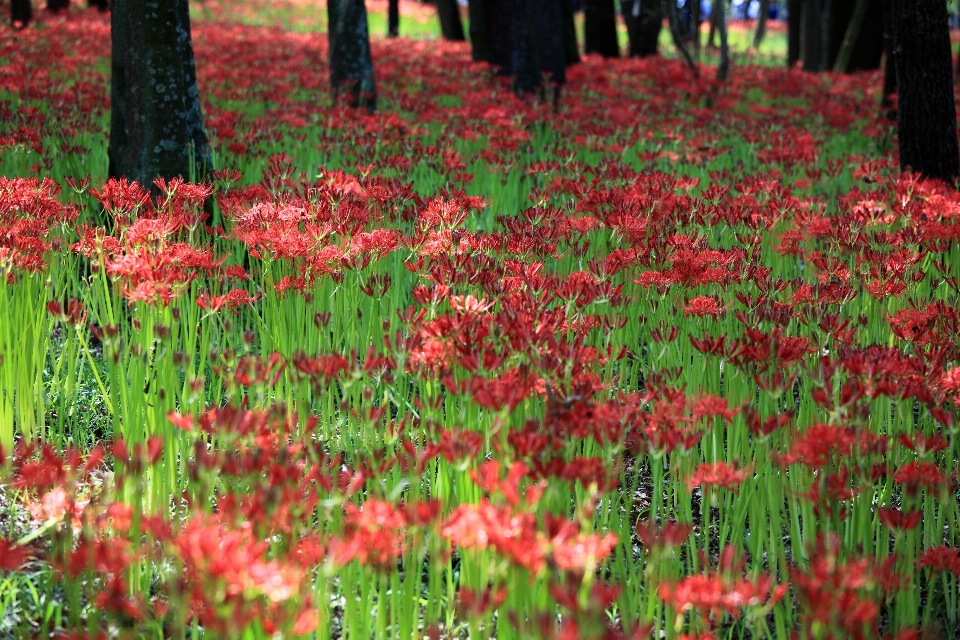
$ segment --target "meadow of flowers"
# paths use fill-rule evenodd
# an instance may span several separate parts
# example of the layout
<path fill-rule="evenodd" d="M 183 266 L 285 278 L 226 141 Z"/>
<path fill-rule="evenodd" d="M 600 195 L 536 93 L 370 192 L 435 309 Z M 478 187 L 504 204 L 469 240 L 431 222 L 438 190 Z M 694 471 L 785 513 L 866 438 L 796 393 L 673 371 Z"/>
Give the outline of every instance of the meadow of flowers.
<path fill-rule="evenodd" d="M 202 182 L 160 181 L 158 198 L 146 186 L 106 179 L 109 18 L 79 12 L 0 36 L 0 606 L 0 636 L 88 638 L 876 638 L 939 638 L 960 636 L 960 511 L 957 494 L 960 414 L 960 197 L 952 187 L 898 173 L 894 130 L 878 112 L 879 75 L 844 77 L 740 66 L 724 86 L 693 78 L 678 60 L 587 60 L 573 68 L 559 107 L 519 99 L 462 45 L 398 40 L 373 42 L 381 109 L 373 115 L 330 104 L 324 37 L 206 19 L 193 25 L 199 80 L 218 170 Z"/>

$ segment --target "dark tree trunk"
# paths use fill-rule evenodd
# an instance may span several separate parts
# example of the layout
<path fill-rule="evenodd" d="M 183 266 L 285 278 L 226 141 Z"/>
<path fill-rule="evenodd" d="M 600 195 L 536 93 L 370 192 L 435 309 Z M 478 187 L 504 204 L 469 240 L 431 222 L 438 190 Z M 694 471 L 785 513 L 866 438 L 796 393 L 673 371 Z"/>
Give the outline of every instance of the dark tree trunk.
<path fill-rule="evenodd" d="M 627 28 L 630 56 L 645 57 L 657 54 L 659 36 L 662 26 L 662 3 L 656 0 L 623 0 L 621 4 L 623 15 Z"/>
<path fill-rule="evenodd" d="M 882 0 L 883 16 L 884 68 L 884 77 L 881 107 L 882 112 L 889 120 L 895 120 L 897 116 L 893 100 L 897 90 L 897 78 L 896 73 L 895 50 L 893 44 L 892 0 Z"/>
<path fill-rule="evenodd" d="M 565 58 L 567 66 L 580 62 L 580 56 L 577 38 L 574 14 L 571 0 L 561 0 L 561 6 L 563 25 L 563 33 Z"/>
<path fill-rule="evenodd" d="M 92 8 L 96 8 L 100 11 L 105 11 L 109 10 L 109 0 L 88 0 L 88 7 Z"/>
<path fill-rule="evenodd" d="M 178 176 L 197 179 L 212 169 L 210 149 L 204 129 L 196 77 L 187 0 L 113 0 L 111 23 L 112 53 L 111 118 L 109 148 L 109 176 L 125 177 L 151 187 L 154 179 L 161 177 L 168 179 Z"/>
<path fill-rule="evenodd" d="M 542 74 L 547 72 L 551 84 L 556 88 L 555 99 L 559 97 L 559 89 L 566 81 L 565 70 L 570 57 L 565 29 L 565 0 L 470 0 L 470 31 L 475 60 L 484 60 L 498 67 L 500 75 L 514 77 L 514 90 L 519 94 L 531 93 L 543 89 Z"/>
<path fill-rule="evenodd" d="M 823 51 L 821 61 L 821 69 L 828 70 L 833 68 L 842 45 L 848 26 L 853 15 L 855 0 L 826 0 L 823 18 Z"/>
<path fill-rule="evenodd" d="M 32 9 L 30 0 L 11 0 L 11 24 L 17 28 L 22 28 L 28 25 L 32 18 Z"/>
<path fill-rule="evenodd" d="M 884 44 L 883 9 L 881 0 L 866 0 L 868 4 L 857 38 L 854 45 L 847 71 L 851 72 L 858 71 L 879 69 L 884 51 Z"/>
<path fill-rule="evenodd" d="M 712 14 L 716 14 L 716 20 L 720 41 L 720 54 L 716 76 L 717 80 L 722 82 L 728 79 L 730 62 L 727 26 L 725 12 L 725 8 L 726 0 L 713 0 L 712 9 Z"/>
<path fill-rule="evenodd" d="M 822 70 L 823 39 L 822 34 L 822 8 L 820 0 L 804 0 L 803 5 L 802 55 L 804 71 L 815 72 Z"/>
<path fill-rule="evenodd" d="M 332 89 L 335 101 L 342 95 L 348 95 L 350 105 L 356 107 L 363 106 L 369 110 L 374 110 L 376 101 L 376 94 L 366 12 L 363 0 L 327 0 L 329 32 L 329 59 Z"/>
<path fill-rule="evenodd" d="M 760 0 L 757 25 L 752 46 L 755 50 L 759 49 L 761 43 L 765 35 L 767 22 L 769 13 L 769 0 Z"/>
<path fill-rule="evenodd" d="M 471 44 L 472 59 L 476 62 L 486 61 L 490 61 L 490 55 L 488 39 L 488 34 L 486 14 L 486 0 L 469 0 L 468 6 L 469 16 L 469 36 Z"/>
<path fill-rule="evenodd" d="M 701 41 L 700 27 L 702 22 L 701 11 L 701 3 L 697 0 L 692 3 L 691 14 L 692 42 L 693 56 L 699 61 L 700 49 L 700 39 Z M 658 25 L 657 38 L 659 37 L 659 27 Z M 659 22 L 662 23 L 662 17 Z"/>
<path fill-rule="evenodd" d="M 397 37 L 399 34 L 399 21 L 400 17 L 399 10 L 399 0 L 388 0 L 388 31 L 387 33 L 388 37 Z"/>
<path fill-rule="evenodd" d="M 47 0 L 46 7 L 48 11 L 55 12 L 59 12 L 65 10 L 69 8 L 69 0 Z"/>
<path fill-rule="evenodd" d="M 898 133 L 901 169 L 910 169 L 928 177 L 951 181 L 960 175 L 960 151 L 958 147 L 956 110 L 954 101 L 952 57 L 946 7 L 944 0 L 893 0 L 892 4 L 898 88 Z"/>
<path fill-rule="evenodd" d="M 788 47 L 787 64 L 788 68 L 794 68 L 800 59 L 801 53 L 801 39 L 803 10 L 804 0 L 787 0 L 788 20 Z"/>
<path fill-rule="evenodd" d="M 465 37 L 460 17 L 457 0 L 436 0 L 438 15 L 441 27 L 441 33 L 443 38 L 449 41 L 464 41 Z"/>
<path fill-rule="evenodd" d="M 619 47 L 616 26 L 616 13 L 614 0 L 584 0 L 584 21 L 585 53 L 598 53 L 606 58 L 612 58 L 619 57 Z"/>
<path fill-rule="evenodd" d="M 555 87 L 554 99 L 559 100 L 559 89 L 566 81 L 567 54 L 565 46 L 563 0 L 528 0 L 530 9 L 529 20 L 539 74 L 549 74 L 549 83 Z"/>

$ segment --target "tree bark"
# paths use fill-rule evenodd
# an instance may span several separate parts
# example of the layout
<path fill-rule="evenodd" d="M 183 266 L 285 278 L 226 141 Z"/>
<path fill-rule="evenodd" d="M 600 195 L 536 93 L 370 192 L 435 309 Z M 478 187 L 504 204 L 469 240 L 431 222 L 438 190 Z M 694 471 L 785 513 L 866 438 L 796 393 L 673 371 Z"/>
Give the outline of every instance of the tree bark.
<path fill-rule="evenodd" d="M 622 0 L 621 5 L 623 16 L 627 29 L 629 44 L 629 56 L 645 57 L 657 54 L 659 36 L 662 26 L 662 3 L 655 0 Z"/>
<path fill-rule="evenodd" d="M 88 7 L 92 8 L 96 8 L 100 11 L 105 11 L 109 10 L 110 6 L 109 0 L 88 0 Z"/>
<path fill-rule="evenodd" d="M 616 13 L 614 0 L 584 0 L 584 19 L 585 53 L 598 53 L 606 58 L 614 58 L 619 57 L 619 47 L 616 26 Z"/>
<path fill-rule="evenodd" d="M 960 176 L 960 153 L 956 131 L 957 123 L 954 99 L 952 59 L 946 7 L 944 0 L 893 0 L 892 4 L 898 89 L 898 133 L 901 169 L 918 172 L 927 177 L 951 181 Z"/>
<path fill-rule="evenodd" d="M 565 56 L 567 66 L 581 62 L 577 38 L 574 14 L 571 0 L 561 0 L 561 6 L 563 25 L 563 33 Z"/>
<path fill-rule="evenodd" d="M 803 5 L 802 53 L 803 65 L 803 71 L 817 72 L 822 69 L 823 40 L 822 35 L 822 9 L 820 0 L 804 0 Z"/>
<path fill-rule="evenodd" d="M 388 26 L 387 37 L 397 37 L 399 34 L 399 0 L 388 0 Z"/>
<path fill-rule="evenodd" d="M 824 18 L 824 50 L 822 68 L 841 72 L 874 69 L 879 68 L 883 51 L 883 12 L 880 0 L 828 0 Z"/>
<path fill-rule="evenodd" d="M 896 68 L 892 18 L 892 0 L 882 0 L 883 16 L 884 66 L 884 77 L 881 106 L 881 111 L 888 119 L 893 120 L 897 119 L 896 109 L 894 105 L 894 98 L 897 91 L 897 85 Z"/>
<path fill-rule="evenodd" d="M 10 16 L 12 25 L 16 28 L 23 28 L 28 25 L 32 18 L 32 9 L 30 0 L 11 0 L 11 12 Z"/>
<path fill-rule="evenodd" d="M 851 72 L 865 70 L 879 70 L 884 51 L 884 14 L 882 0 L 867 0 L 867 8 L 854 45 L 847 71 Z"/>
<path fill-rule="evenodd" d="M 444 39 L 450 41 L 464 41 L 465 38 L 458 7 L 457 0 L 436 0 L 438 15 L 441 27 L 441 34 Z"/>
<path fill-rule="evenodd" d="M 357 107 L 362 106 L 371 111 L 376 107 L 376 92 L 369 38 L 367 16 L 363 0 L 328 0 L 329 50 L 331 81 L 333 95 L 335 101 L 342 95 L 348 95 L 350 106 Z"/>
<path fill-rule="evenodd" d="M 823 15 L 823 50 L 820 69 L 827 70 L 833 69 L 844 39 L 849 24 L 853 16 L 855 0 L 826 0 Z"/>
<path fill-rule="evenodd" d="M 765 35 L 767 22 L 769 13 L 769 0 L 760 0 L 757 26 L 752 46 L 754 50 L 758 49 Z"/>
<path fill-rule="evenodd" d="M 69 8 L 69 0 L 47 0 L 46 5 L 47 10 L 53 12 L 57 12 L 65 10 Z"/>
<path fill-rule="evenodd" d="M 203 125 L 191 38 L 187 0 L 114 0 L 111 21 L 112 54 L 111 117 L 109 149 L 109 176 L 125 177 L 155 189 L 152 184 L 157 177 L 168 179 L 178 176 L 197 179 L 212 169 L 210 149 Z"/>
<path fill-rule="evenodd" d="M 788 22 L 788 45 L 787 66 L 791 69 L 795 67 L 801 56 L 801 39 L 803 10 L 804 0 L 787 0 Z"/>
<path fill-rule="evenodd" d="M 476 62 L 486 61 L 490 61 L 490 53 L 489 48 L 486 9 L 486 0 L 469 0 L 468 6 L 469 18 L 469 35 L 471 46 L 472 59 Z"/>
<path fill-rule="evenodd" d="M 726 0 L 713 0 L 712 13 L 716 15 L 716 20 L 720 41 L 720 53 L 718 66 L 716 74 L 717 80 L 722 82 L 728 79 L 730 63 L 727 28 L 725 12 L 725 8 Z"/>

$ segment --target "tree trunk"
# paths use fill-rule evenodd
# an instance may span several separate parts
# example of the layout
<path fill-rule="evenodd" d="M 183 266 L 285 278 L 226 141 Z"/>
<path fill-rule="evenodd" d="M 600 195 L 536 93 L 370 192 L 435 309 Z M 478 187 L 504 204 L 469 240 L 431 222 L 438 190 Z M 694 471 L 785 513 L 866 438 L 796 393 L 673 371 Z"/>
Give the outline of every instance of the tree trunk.
<path fill-rule="evenodd" d="M 177 176 L 198 179 L 212 169 L 210 149 L 204 129 L 196 77 L 187 0 L 113 0 L 111 23 L 112 54 L 111 117 L 109 149 L 109 176 L 126 177 L 154 189 L 153 180 L 159 177 L 169 179 Z"/>
<path fill-rule="evenodd" d="M 846 32 L 843 37 L 842 43 L 836 55 L 833 66 L 834 72 L 844 73 L 848 71 L 854 48 L 859 40 L 865 17 L 871 3 L 870 0 L 858 0 L 852 16 L 848 22 Z"/>
<path fill-rule="evenodd" d="M 490 61 L 490 55 L 488 39 L 488 34 L 486 14 L 486 0 L 469 0 L 468 6 L 469 16 L 469 36 L 471 44 L 472 59 L 476 62 L 486 61 Z"/>
<path fill-rule="evenodd" d="M 753 42 L 753 46 L 754 50 L 758 50 L 761 43 L 765 35 L 767 22 L 769 13 L 769 0 L 760 0 L 759 7 L 757 27 Z"/>
<path fill-rule="evenodd" d="M 661 10 L 668 18 L 673 44 L 680 53 L 695 77 L 699 77 L 699 71 L 695 62 L 689 52 L 685 44 L 680 28 L 680 19 L 678 14 L 677 3 L 673 0 L 662 0 L 661 6 Z"/>
<path fill-rule="evenodd" d="M 723 82 L 728 78 L 730 62 L 725 8 L 726 0 L 713 0 L 712 9 L 711 13 L 716 15 L 716 22 L 720 40 L 720 56 L 716 76 L 717 80 Z"/>
<path fill-rule="evenodd" d="M 109 0 L 88 0 L 88 7 L 92 8 L 96 8 L 100 11 L 107 11 L 110 7 Z"/>
<path fill-rule="evenodd" d="M 69 0 L 47 0 L 46 7 L 48 11 L 54 12 L 58 12 L 69 9 Z"/>
<path fill-rule="evenodd" d="M 537 67 L 540 74 L 549 74 L 549 82 L 554 88 L 554 100 L 556 105 L 559 99 L 560 89 L 566 82 L 567 53 L 565 49 L 563 0 L 528 0 L 530 9 L 529 20 L 531 35 L 534 45 Z"/>
<path fill-rule="evenodd" d="M 561 0 L 561 5 L 563 25 L 563 33 L 565 56 L 567 66 L 581 62 L 577 38 L 574 14 L 571 0 Z"/>
<path fill-rule="evenodd" d="M 659 36 L 662 26 L 662 3 L 655 0 L 622 0 L 621 5 L 623 16 L 627 29 L 629 44 L 629 56 L 645 57 L 657 54 Z"/>
<path fill-rule="evenodd" d="M 356 107 L 363 106 L 372 112 L 376 103 L 376 92 L 369 38 L 367 16 L 363 0 L 327 0 L 329 33 L 329 61 L 332 90 L 335 102 L 342 95 L 347 95 L 351 106 Z"/>
<path fill-rule="evenodd" d="M 791 69 L 795 67 L 801 56 L 801 39 L 803 10 L 804 0 L 787 0 L 788 22 L 788 45 L 787 66 Z"/>
<path fill-rule="evenodd" d="M 16 28 L 23 28 L 28 25 L 32 18 L 32 9 L 30 0 L 11 0 L 11 24 Z"/>
<path fill-rule="evenodd" d="M 692 42 L 693 56 L 699 61 L 701 41 L 700 27 L 702 22 L 701 11 L 701 4 L 699 0 L 693 0 L 693 4 L 691 10 L 691 22 L 693 42 Z M 658 25 L 657 37 L 659 37 L 659 27 Z M 658 21 L 662 24 L 662 16 Z"/>
<path fill-rule="evenodd" d="M 450 41 L 464 41 L 465 37 L 460 17 L 457 0 L 436 0 L 438 15 L 441 27 L 441 34 L 444 39 Z"/>
<path fill-rule="evenodd" d="M 388 0 L 388 26 L 387 37 L 397 37 L 399 34 L 399 21 L 400 17 L 399 12 L 399 0 Z"/>
<path fill-rule="evenodd" d="M 823 50 L 820 69 L 827 70 L 833 69 L 854 11 L 855 0 L 826 0 L 823 15 Z"/>
<path fill-rule="evenodd" d="M 822 38 L 822 14 L 820 0 L 804 0 L 803 7 L 803 22 L 802 49 L 803 71 L 816 72 L 822 70 L 822 55 L 823 51 Z"/>
<path fill-rule="evenodd" d="M 619 57 L 619 49 L 616 26 L 616 13 L 614 0 L 584 0 L 584 19 L 585 53 L 598 53 L 606 58 L 614 58 Z"/>
<path fill-rule="evenodd" d="M 897 91 L 897 84 L 895 54 L 893 43 L 892 4 L 892 0 L 882 0 L 883 16 L 883 30 L 884 52 L 885 59 L 884 64 L 884 77 L 881 106 L 882 113 L 890 120 L 895 120 L 897 116 L 896 109 L 894 105 L 894 97 Z"/>
<path fill-rule="evenodd" d="M 952 58 L 946 6 L 943 0 L 892 0 L 898 90 L 898 133 L 901 169 L 918 172 L 928 177 L 951 181 L 960 175 L 960 151 L 958 147 L 956 110 L 954 100 Z"/>
<path fill-rule="evenodd" d="M 862 23 L 852 51 L 847 71 L 851 72 L 858 71 L 879 69 L 884 51 L 884 14 L 882 0 L 867 0 L 867 5 Z"/>

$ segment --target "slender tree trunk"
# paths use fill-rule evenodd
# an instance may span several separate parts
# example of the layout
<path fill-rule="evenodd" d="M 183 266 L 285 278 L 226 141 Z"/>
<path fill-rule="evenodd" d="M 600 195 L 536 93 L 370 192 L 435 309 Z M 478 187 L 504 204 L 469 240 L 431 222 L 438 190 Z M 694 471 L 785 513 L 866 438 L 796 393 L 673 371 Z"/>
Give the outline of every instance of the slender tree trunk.
<path fill-rule="evenodd" d="M 716 76 L 717 80 L 722 82 L 728 79 L 730 63 L 725 7 L 726 0 L 713 0 L 712 13 L 716 15 L 717 30 L 719 34 L 720 42 L 720 56 Z"/>
<path fill-rule="evenodd" d="M 957 61 L 955 65 L 955 84 L 960 82 L 960 51 L 958 51 Z"/>
<path fill-rule="evenodd" d="M 699 71 L 684 42 L 680 29 L 680 21 L 677 8 L 677 3 L 673 0 L 662 0 L 662 10 L 667 16 L 673 42 L 675 46 L 692 71 L 694 77 L 699 77 Z"/>
<path fill-rule="evenodd" d="M 69 0 L 47 0 L 46 5 L 47 10 L 53 12 L 57 12 L 65 10 L 69 8 Z"/>
<path fill-rule="evenodd" d="M 565 56 L 567 66 L 581 62 L 577 38 L 574 14 L 571 0 L 561 0 L 561 5 L 563 25 L 563 33 Z"/>
<path fill-rule="evenodd" d="M 598 53 L 607 58 L 614 58 L 619 57 L 619 49 L 616 26 L 616 13 L 614 0 L 584 0 L 584 19 L 585 53 Z"/>
<path fill-rule="evenodd" d="M 857 36 L 853 44 L 850 61 L 847 68 L 848 72 L 879 69 L 884 51 L 884 42 L 883 35 L 884 31 L 883 18 L 884 14 L 882 0 L 866 0 L 865 14 Z"/>
<path fill-rule="evenodd" d="M 897 116 L 894 100 L 897 92 L 897 80 L 892 17 L 892 0 L 882 0 L 883 14 L 884 64 L 884 77 L 881 106 L 882 113 L 890 120 L 895 120 Z"/>
<path fill-rule="evenodd" d="M 693 49 L 692 55 L 699 61 L 701 44 L 701 37 L 700 28 L 702 20 L 701 13 L 701 5 L 700 0 L 693 0 L 691 11 L 691 24 L 693 32 L 692 50 Z M 659 24 L 662 23 L 662 15 L 658 20 L 657 37 L 659 37 Z"/>
<path fill-rule="evenodd" d="M 791 69 L 795 67 L 801 56 L 801 43 L 802 23 L 804 0 L 787 0 L 788 22 L 788 45 L 787 66 Z"/>
<path fill-rule="evenodd" d="M 471 44 L 472 59 L 476 62 L 485 61 L 490 61 L 486 12 L 486 0 L 469 0 L 468 8 L 469 14 L 469 36 Z"/>
<path fill-rule="evenodd" d="M 826 0 L 823 15 L 823 50 L 821 62 L 821 70 L 827 70 L 833 69 L 854 10 L 855 0 Z"/>
<path fill-rule="evenodd" d="M 835 72 L 846 73 L 849 67 L 855 45 L 858 41 L 867 11 L 871 3 L 869 0 L 859 0 L 854 11 L 853 15 L 849 21 L 841 46 L 837 54 L 833 69 Z"/>
<path fill-rule="evenodd" d="M 952 58 L 946 8 L 944 0 L 893 0 L 892 4 L 898 88 L 898 133 L 901 169 L 909 169 L 928 177 L 951 181 L 960 176 L 960 151 L 958 147 L 956 110 L 954 100 Z"/>
<path fill-rule="evenodd" d="M 369 38 L 367 16 L 363 0 L 327 0 L 329 33 L 329 59 L 332 90 L 335 102 L 341 95 L 349 95 L 349 105 L 356 107 L 363 106 L 372 112 L 376 103 L 376 92 Z"/>
<path fill-rule="evenodd" d="M 662 3 L 655 0 L 622 0 L 621 6 L 628 34 L 630 56 L 645 57 L 657 54 L 659 36 L 662 26 Z"/>
<path fill-rule="evenodd" d="M 400 17 L 399 10 L 399 0 L 388 0 L 388 26 L 387 37 L 397 37 L 399 34 L 399 21 Z"/>
<path fill-rule="evenodd" d="M 155 178 L 190 177 L 192 171 L 196 180 L 212 169 L 210 149 L 203 124 L 193 53 L 187 0 L 113 0 L 111 23 L 112 54 L 111 115 L 109 150 L 109 176 L 125 177 L 150 187 Z"/>
<path fill-rule="evenodd" d="M 822 14 L 820 0 L 804 0 L 803 7 L 803 23 L 802 46 L 803 71 L 816 72 L 822 70 Z"/>
<path fill-rule="evenodd" d="M 109 0 L 88 0 L 88 7 L 92 8 L 96 8 L 100 11 L 105 11 L 109 10 Z"/>
<path fill-rule="evenodd" d="M 11 0 L 11 24 L 16 28 L 23 28 L 28 25 L 32 18 L 32 9 L 30 0 Z"/>
<path fill-rule="evenodd" d="M 753 49 L 758 50 L 765 35 L 767 22 L 769 13 L 769 0 L 760 0 L 757 26 L 753 42 Z"/>
<path fill-rule="evenodd" d="M 454 41 L 464 41 L 465 38 L 458 7 L 457 0 L 436 0 L 442 36 L 445 40 Z"/>

